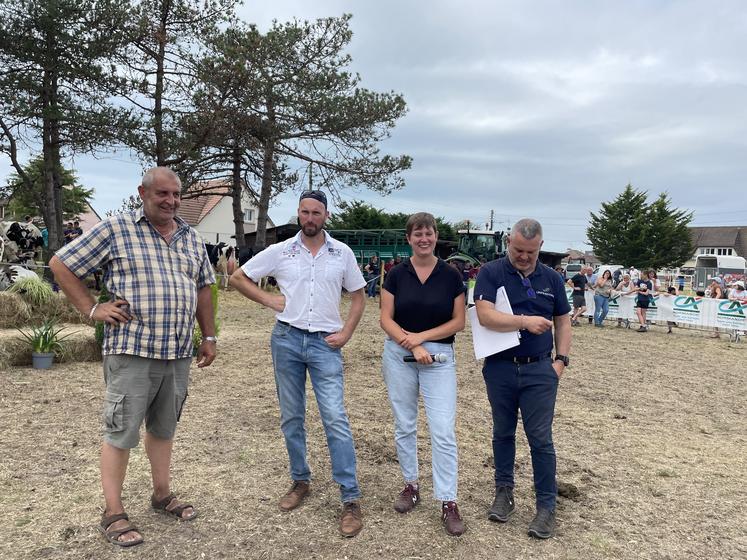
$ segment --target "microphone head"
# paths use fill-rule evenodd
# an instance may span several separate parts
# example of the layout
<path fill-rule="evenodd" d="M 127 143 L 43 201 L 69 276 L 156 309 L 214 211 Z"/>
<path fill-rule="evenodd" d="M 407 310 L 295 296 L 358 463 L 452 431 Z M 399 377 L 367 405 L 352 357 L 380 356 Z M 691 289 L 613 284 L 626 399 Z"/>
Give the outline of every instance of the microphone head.
<path fill-rule="evenodd" d="M 448 360 L 448 356 L 442 353 L 438 353 L 433 355 L 433 358 L 434 362 L 442 363 L 446 363 Z"/>

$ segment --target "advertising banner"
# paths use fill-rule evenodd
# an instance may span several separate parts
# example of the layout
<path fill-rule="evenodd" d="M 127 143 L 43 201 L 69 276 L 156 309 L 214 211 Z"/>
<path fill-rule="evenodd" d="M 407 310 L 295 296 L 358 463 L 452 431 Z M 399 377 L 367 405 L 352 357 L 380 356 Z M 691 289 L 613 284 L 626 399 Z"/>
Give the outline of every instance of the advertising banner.
<path fill-rule="evenodd" d="M 706 298 L 696 296 L 680 295 L 676 296 L 664 293 L 656 293 L 651 300 L 646 314 L 647 320 L 658 321 L 669 321 L 701 327 L 717 327 L 729 330 L 747 330 L 747 300 L 729 300 Z M 635 309 L 636 295 L 622 295 L 618 294 L 610 298 L 607 319 L 615 319 L 619 318 L 636 321 Z M 586 308 L 584 315 L 593 316 L 594 310 L 594 302 L 593 291 L 585 292 Z M 566 287 L 566 294 L 572 308 L 572 289 Z"/>

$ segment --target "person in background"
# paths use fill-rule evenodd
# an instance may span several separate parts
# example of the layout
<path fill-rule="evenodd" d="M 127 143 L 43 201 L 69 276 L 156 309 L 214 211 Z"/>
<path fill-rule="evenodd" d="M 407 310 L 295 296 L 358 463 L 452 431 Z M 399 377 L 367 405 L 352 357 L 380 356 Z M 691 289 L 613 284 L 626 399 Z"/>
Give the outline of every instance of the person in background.
<path fill-rule="evenodd" d="M 587 266 L 585 270 L 586 270 L 585 275 L 587 279 L 587 283 L 585 289 L 586 291 L 593 292 L 595 288 L 597 279 L 597 275 L 593 272 L 593 268 L 591 266 Z M 588 323 L 592 324 L 593 320 L 593 316 L 591 314 L 588 318 Z"/>
<path fill-rule="evenodd" d="M 708 288 L 707 293 L 708 297 L 715 299 L 725 299 L 722 278 L 715 276 L 711 278 L 711 283 Z M 718 327 L 714 327 L 714 332 L 710 336 L 710 338 L 720 338 L 720 332 Z"/>
<path fill-rule="evenodd" d="M 635 284 L 637 292 L 636 303 L 636 314 L 640 325 L 637 332 L 646 332 L 648 329 L 646 315 L 650 304 L 653 285 L 648 276 L 648 271 L 642 271 L 639 280 Z"/>
<path fill-rule="evenodd" d="M 676 297 L 678 294 L 677 288 L 674 286 L 669 286 L 667 289 L 667 293 L 669 297 Z M 672 329 L 678 325 L 675 321 L 669 321 L 668 319 L 667 324 L 668 329 L 667 334 L 672 334 L 673 330 Z"/>
<path fill-rule="evenodd" d="M 615 291 L 619 293 L 623 297 L 627 297 L 636 291 L 636 287 L 632 281 L 629 273 L 623 273 L 621 282 L 616 286 Z M 623 317 L 618 317 L 617 322 L 617 327 L 622 327 Z M 625 320 L 627 328 L 630 328 L 630 320 L 626 316 Z"/>
<path fill-rule="evenodd" d="M 374 254 L 370 258 L 365 268 L 367 275 L 368 284 L 367 285 L 367 296 L 370 298 L 375 298 L 379 281 L 380 267 L 378 256 Z"/>
<path fill-rule="evenodd" d="M 581 270 L 567 281 L 567 285 L 572 288 L 573 313 L 571 317 L 571 326 L 580 326 L 579 317 L 581 317 L 586 310 L 585 292 L 588 281 L 586 274 L 585 273 L 586 269 L 584 266 Z"/>
<path fill-rule="evenodd" d="M 411 511 L 420 501 L 418 474 L 417 440 L 418 397 L 422 395 L 431 436 L 433 491 L 434 498 L 441 502 L 441 519 L 447 535 L 458 536 L 464 533 L 465 527 L 457 506 L 457 449 L 455 429 L 457 394 L 456 370 L 453 347 L 455 335 L 465 326 L 465 296 L 461 275 L 444 261 L 434 255 L 438 233 L 435 218 L 430 214 L 422 212 L 411 215 L 406 224 L 406 239 L 412 250 L 412 258 L 396 267 L 387 275 L 382 292 L 380 322 L 386 334 L 382 359 L 382 369 L 395 422 L 395 440 L 398 459 L 404 481 L 404 488 L 394 502 L 394 509 L 402 514 Z M 443 362 L 433 360 L 438 354 L 446 358 Z M 410 355 L 414 362 L 404 362 Z"/>
<path fill-rule="evenodd" d="M 609 311 L 609 301 L 613 287 L 613 282 L 610 270 L 605 270 L 601 277 L 596 282 L 594 288 L 594 301 L 595 305 L 594 316 L 594 323 L 596 327 L 604 327 L 603 322 Z"/>

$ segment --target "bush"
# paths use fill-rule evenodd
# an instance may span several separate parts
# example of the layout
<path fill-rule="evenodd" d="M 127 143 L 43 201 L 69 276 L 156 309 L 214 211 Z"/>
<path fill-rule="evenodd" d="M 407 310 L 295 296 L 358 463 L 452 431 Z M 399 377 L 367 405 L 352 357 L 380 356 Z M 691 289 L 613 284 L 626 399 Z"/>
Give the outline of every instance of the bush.
<path fill-rule="evenodd" d="M 211 292 L 211 296 L 214 314 L 215 336 L 218 336 L 220 329 L 220 321 L 218 318 L 218 299 L 219 289 L 218 284 L 213 284 L 210 286 Z M 193 334 L 193 355 L 196 355 L 198 349 L 202 342 L 202 333 L 199 324 L 196 323 Z"/>
<path fill-rule="evenodd" d="M 33 308 L 37 310 L 41 310 L 49 306 L 55 295 L 50 284 L 46 282 L 38 277 L 26 277 L 17 280 L 7 291 L 13 293 L 17 293 Z"/>

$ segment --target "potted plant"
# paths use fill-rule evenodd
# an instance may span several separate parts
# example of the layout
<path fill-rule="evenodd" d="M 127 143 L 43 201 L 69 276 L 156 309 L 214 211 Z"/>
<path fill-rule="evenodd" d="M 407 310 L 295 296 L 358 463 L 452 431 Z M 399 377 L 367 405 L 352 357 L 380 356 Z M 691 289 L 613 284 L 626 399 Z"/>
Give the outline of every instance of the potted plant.
<path fill-rule="evenodd" d="M 62 341 L 73 333 L 69 333 L 62 336 L 59 334 L 65 329 L 62 327 L 58 328 L 54 320 L 48 318 L 41 326 L 32 328 L 30 333 L 19 330 L 26 341 L 30 344 L 32 352 L 32 364 L 35 369 L 49 369 L 52 365 L 55 355 L 60 354 L 65 350 Z"/>

